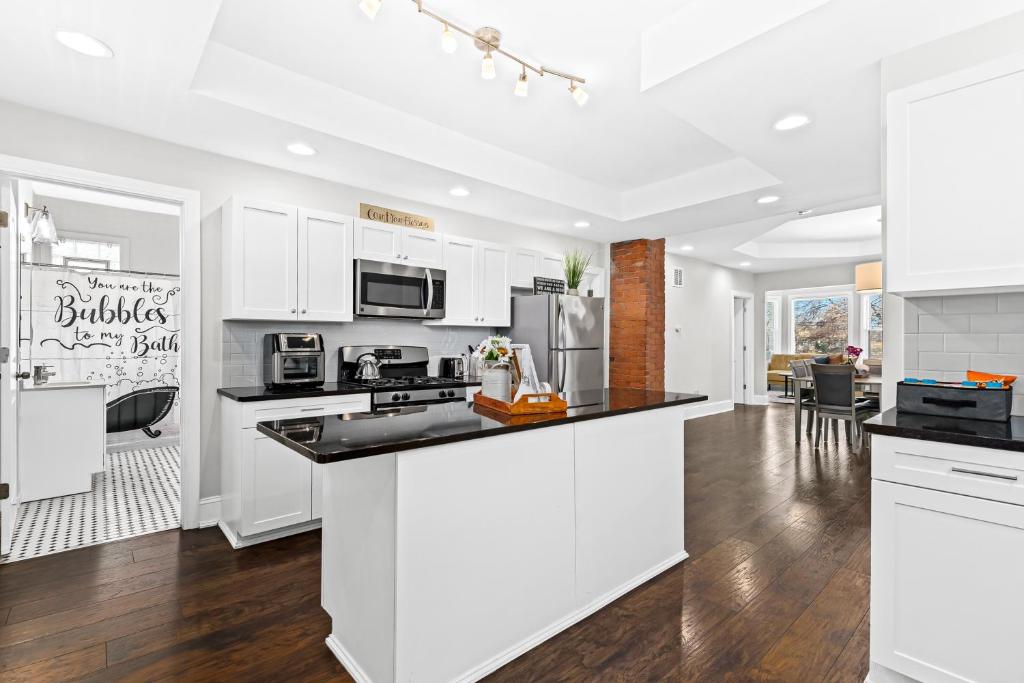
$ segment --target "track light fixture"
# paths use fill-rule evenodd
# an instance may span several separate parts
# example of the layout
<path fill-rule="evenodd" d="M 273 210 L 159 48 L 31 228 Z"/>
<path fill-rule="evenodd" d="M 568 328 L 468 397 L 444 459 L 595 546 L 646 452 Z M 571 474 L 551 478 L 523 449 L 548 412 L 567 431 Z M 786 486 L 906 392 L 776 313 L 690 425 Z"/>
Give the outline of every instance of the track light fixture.
<path fill-rule="evenodd" d="M 513 91 L 516 96 L 524 97 L 528 96 L 528 69 L 540 77 L 551 75 L 569 81 L 569 92 L 578 105 L 582 107 L 589 98 L 589 94 L 580 86 L 587 81 L 578 76 L 555 70 L 542 65 L 536 66 L 501 47 L 501 32 L 494 28 L 486 27 L 471 31 L 457 25 L 423 6 L 423 0 L 412 0 L 416 5 L 419 13 L 443 25 L 441 47 L 444 52 L 451 54 L 457 50 L 458 44 L 455 33 L 459 33 L 473 39 L 475 47 L 485 53 L 481 65 L 481 77 L 486 80 L 495 79 L 497 72 L 493 55 L 500 55 L 517 63 L 522 67 Z M 358 7 L 369 18 L 373 20 L 381 8 L 383 0 L 359 0 Z"/>

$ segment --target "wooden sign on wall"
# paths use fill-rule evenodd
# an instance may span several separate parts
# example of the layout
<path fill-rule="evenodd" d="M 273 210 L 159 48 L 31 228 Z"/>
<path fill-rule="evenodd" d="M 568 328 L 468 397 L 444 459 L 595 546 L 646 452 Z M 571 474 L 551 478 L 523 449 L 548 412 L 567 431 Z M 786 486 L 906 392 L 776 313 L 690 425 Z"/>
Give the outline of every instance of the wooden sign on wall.
<path fill-rule="evenodd" d="M 432 218 L 363 203 L 360 203 L 360 218 L 391 224 L 430 231 L 434 231 L 434 222 Z"/>

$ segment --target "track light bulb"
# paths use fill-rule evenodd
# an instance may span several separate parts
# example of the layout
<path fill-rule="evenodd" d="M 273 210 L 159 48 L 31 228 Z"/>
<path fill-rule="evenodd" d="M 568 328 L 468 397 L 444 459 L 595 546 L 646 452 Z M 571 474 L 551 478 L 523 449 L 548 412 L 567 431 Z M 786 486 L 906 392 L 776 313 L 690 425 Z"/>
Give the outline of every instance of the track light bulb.
<path fill-rule="evenodd" d="M 358 4 L 359 9 L 371 20 L 374 20 L 382 5 L 382 0 L 361 0 Z"/>
<path fill-rule="evenodd" d="M 581 107 L 585 105 L 589 98 L 589 94 L 581 87 L 572 82 L 569 89 L 569 90 L 576 103 Z"/>
<path fill-rule="evenodd" d="M 481 77 L 486 80 L 493 80 L 496 76 L 496 70 L 493 58 L 489 49 L 482 60 L 481 69 Z"/>
<path fill-rule="evenodd" d="M 524 68 L 516 83 L 514 90 L 514 95 L 521 97 L 528 97 L 528 81 L 526 72 Z"/>
<path fill-rule="evenodd" d="M 441 45 L 443 52 L 450 54 L 454 53 L 457 49 L 458 43 L 454 34 L 450 29 L 447 23 L 445 23 L 442 35 Z"/>

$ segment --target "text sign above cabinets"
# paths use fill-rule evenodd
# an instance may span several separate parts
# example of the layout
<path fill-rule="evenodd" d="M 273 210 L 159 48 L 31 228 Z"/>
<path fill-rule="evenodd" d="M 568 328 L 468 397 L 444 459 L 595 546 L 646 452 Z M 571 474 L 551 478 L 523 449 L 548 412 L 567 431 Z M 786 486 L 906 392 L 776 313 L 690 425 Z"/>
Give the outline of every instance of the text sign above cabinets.
<path fill-rule="evenodd" d="M 346 216 L 259 201 L 234 198 L 222 208 L 223 290 L 223 318 L 278 321 L 299 320 L 338 322 L 352 321 L 352 281 L 350 276 L 352 256 L 352 219 Z"/>

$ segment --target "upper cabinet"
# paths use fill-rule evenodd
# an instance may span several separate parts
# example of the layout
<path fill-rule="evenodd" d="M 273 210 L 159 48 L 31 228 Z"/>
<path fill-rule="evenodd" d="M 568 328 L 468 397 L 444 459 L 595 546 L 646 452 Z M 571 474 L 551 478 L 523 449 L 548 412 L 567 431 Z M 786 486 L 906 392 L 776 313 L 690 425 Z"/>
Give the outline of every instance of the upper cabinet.
<path fill-rule="evenodd" d="M 443 260 L 442 234 L 413 228 L 407 228 L 359 218 L 356 222 L 354 244 L 355 258 L 413 265 L 425 267 L 441 267 Z"/>
<path fill-rule="evenodd" d="M 533 289 L 533 278 L 540 274 L 540 253 L 529 249 L 516 248 L 510 253 L 512 287 Z"/>
<path fill-rule="evenodd" d="M 446 316 L 443 320 L 431 321 L 426 324 L 488 327 L 501 327 L 511 325 L 511 291 L 510 250 L 505 246 L 455 236 L 443 235 L 443 266 L 446 273 Z"/>
<path fill-rule="evenodd" d="M 1024 203 L 1019 201 L 1020 188 L 1024 186 L 1024 55 L 1013 55 L 889 93 L 887 104 L 886 183 L 886 286 L 890 292 L 915 295 L 983 289 L 999 290 L 1024 289 Z"/>
<path fill-rule="evenodd" d="M 223 290 L 223 319 L 273 320 L 352 321 L 352 294 L 351 269 L 352 219 L 344 216 L 255 200 L 233 198 L 222 208 Z"/>

